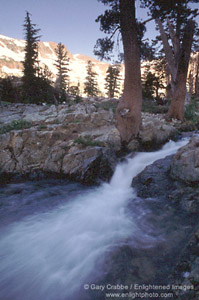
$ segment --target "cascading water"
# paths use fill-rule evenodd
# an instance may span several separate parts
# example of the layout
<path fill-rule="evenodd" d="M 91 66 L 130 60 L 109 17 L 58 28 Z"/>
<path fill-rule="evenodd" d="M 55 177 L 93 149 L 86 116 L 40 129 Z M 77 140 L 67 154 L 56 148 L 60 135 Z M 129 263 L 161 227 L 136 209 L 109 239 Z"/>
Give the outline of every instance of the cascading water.
<path fill-rule="evenodd" d="M 136 193 L 131 187 L 132 178 L 142 171 L 145 167 L 156 160 L 175 153 L 177 149 L 186 144 L 188 140 L 183 140 L 179 142 L 168 142 L 161 150 L 150 153 L 140 153 L 117 166 L 114 174 L 109 184 L 105 183 L 99 187 L 83 190 L 70 197 L 69 201 L 44 212 L 38 212 L 6 225 L 1 224 L 0 235 L 0 300 L 7 300 L 64 300 L 81 299 L 80 295 L 83 289 L 83 285 L 92 278 L 93 281 L 103 275 L 103 264 L 106 258 L 114 248 L 130 243 L 139 243 L 139 236 L 145 237 L 145 243 L 141 246 L 146 247 L 156 241 L 150 232 L 142 232 L 133 216 L 129 217 L 127 210 L 128 201 L 136 197 Z M 60 196 L 64 199 L 65 187 L 61 185 L 62 192 Z M 46 196 L 41 190 L 37 196 L 41 198 Z M 27 191 L 22 201 L 25 201 L 30 196 Z M 15 195 L 10 195 L 6 200 L 11 201 Z M 47 188 L 49 193 L 55 188 L 51 186 Z M 34 203 L 34 192 L 32 195 Z M 140 214 L 145 213 L 140 210 Z"/>

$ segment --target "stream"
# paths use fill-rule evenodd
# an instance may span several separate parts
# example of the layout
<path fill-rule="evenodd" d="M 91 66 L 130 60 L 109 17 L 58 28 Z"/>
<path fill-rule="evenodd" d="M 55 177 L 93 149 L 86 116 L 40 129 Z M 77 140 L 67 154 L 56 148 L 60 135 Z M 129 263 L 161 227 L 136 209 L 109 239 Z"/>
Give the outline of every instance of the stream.
<path fill-rule="evenodd" d="M 181 147 L 187 143 L 187 138 L 177 142 L 170 141 L 160 150 L 155 152 L 139 153 L 132 158 L 128 158 L 117 166 L 110 183 L 104 183 L 100 186 L 86 187 L 80 184 L 61 180 L 46 180 L 35 182 L 27 182 L 3 185 L 0 189 L 0 300 L 65 300 L 94 299 L 84 289 L 84 285 L 90 282 L 97 282 L 107 274 L 106 265 L 107 260 L 115 250 L 125 246 L 133 247 L 137 249 L 150 249 L 161 242 L 167 244 L 168 228 L 160 224 L 161 229 L 154 225 L 153 221 L 156 217 L 157 211 L 153 211 L 154 201 L 158 203 L 158 199 L 154 200 L 151 207 L 144 201 L 136 196 L 136 192 L 131 186 L 132 179 L 148 165 L 159 159 L 175 153 Z M 189 228 L 191 224 L 185 224 L 182 217 L 181 221 L 184 226 Z M 180 237 L 184 228 L 179 229 Z M 127 208 L 131 202 L 131 211 Z M 172 232 L 170 236 L 174 237 Z"/>

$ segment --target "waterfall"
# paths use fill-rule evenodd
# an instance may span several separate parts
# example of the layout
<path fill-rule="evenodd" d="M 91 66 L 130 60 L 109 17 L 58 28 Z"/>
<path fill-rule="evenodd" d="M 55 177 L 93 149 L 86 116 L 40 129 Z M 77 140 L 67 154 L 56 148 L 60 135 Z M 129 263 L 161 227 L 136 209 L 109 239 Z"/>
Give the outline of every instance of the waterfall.
<path fill-rule="evenodd" d="M 161 158 L 174 153 L 189 141 L 185 139 L 178 142 L 169 142 L 160 150 L 155 152 L 139 153 L 132 158 L 128 158 L 125 162 L 119 163 L 109 184 L 105 183 L 100 186 L 81 191 L 73 199 L 47 212 L 33 214 L 1 228 L 0 233 L 0 299 L 5 300 L 9 299 L 18 300 L 64 300 L 81 299 L 78 295 L 83 289 L 83 285 L 91 279 L 94 280 L 104 273 L 103 264 L 113 249 L 125 244 L 134 243 L 134 237 L 137 243 L 142 230 L 138 226 L 133 216 L 129 217 L 127 209 L 128 202 L 136 197 L 136 193 L 131 186 L 132 179 L 148 165 Z M 154 238 L 144 232 L 147 243 L 153 242 Z"/>

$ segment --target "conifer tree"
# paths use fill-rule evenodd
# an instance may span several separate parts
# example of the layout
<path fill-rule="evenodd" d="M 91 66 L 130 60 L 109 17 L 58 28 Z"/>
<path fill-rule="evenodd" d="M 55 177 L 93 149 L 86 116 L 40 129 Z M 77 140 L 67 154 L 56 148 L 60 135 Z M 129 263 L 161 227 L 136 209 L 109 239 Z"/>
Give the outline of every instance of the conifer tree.
<path fill-rule="evenodd" d="M 142 90 L 141 81 L 140 58 L 140 44 L 141 40 L 140 31 L 143 32 L 140 27 L 138 29 L 135 13 L 136 9 L 135 0 L 98 0 L 109 7 L 109 9 L 105 10 L 104 14 L 99 16 L 96 21 L 100 23 L 100 29 L 109 35 L 102 39 L 98 39 L 95 48 L 95 54 L 103 58 L 107 58 L 107 54 L 113 49 L 114 45 L 113 37 L 117 30 L 121 31 L 122 43 L 123 41 L 124 57 L 125 71 L 124 88 L 122 98 L 121 98 L 116 111 L 117 127 L 120 133 L 121 139 L 124 144 L 129 142 L 133 136 L 137 136 L 138 135 L 141 123 Z"/>
<path fill-rule="evenodd" d="M 105 80 L 106 82 L 105 87 L 107 91 L 107 95 L 109 98 L 113 98 L 117 96 L 118 96 L 120 88 L 120 79 L 121 81 L 120 74 L 120 65 L 110 65 L 107 70 L 106 73 L 107 74 Z"/>
<path fill-rule="evenodd" d="M 22 77 L 23 84 L 23 88 L 25 100 L 31 102 L 35 102 L 35 98 L 37 94 L 38 90 L 37 89 L 37 74 L 38 52 L 38 42 L 40 38 L 40 36 L 38 36 L 38 31 L 39 33 L 40 29 L 36 29 L 36 25 L 32 23 L 30 17 L 30 13 L 26 11 L 26 15 L 24 23 L 25 37 L 26 42 L 25 49 L 25 58 L 23 62 L 23 79 Z"/>
<path fill-rule="evenodd" d="M 80 96 L 80 83 L 79 80 L 77 85 L 71 85 L 69 88 L 69 93 L 74 96 Z"/>
<path fill-rule="evenodd" d="M 56 87 L 57 89 L 59 94 L 59 98 L 62 98 L 60 99 L 65 100 L 66 92 L 68 92 L 69 86 L 69 65 L 70 59 L 69 59 L 67 51 L 65 50 L 65 46 L 61 43 L 60 42 L 57 46 L 57 47 L 55 50 L 57 57 L 57 61 L 56 59 L 55 65 L 57 68 L 57 74 Z"/>
<path fill-rule="evenodd" d="M 99 92 L 96 76 L 97 76 L 97 73 L 93 71 L 93 64 L 89 59 L 87 66 L 87 73 L 86 80 L 84 84 L 84 93 L 88 96 L 89 96 L 93 97 L 98 96 Z"/>
<path fill-rule="evenodd" d="M 39 98 L 39 102 L 54 103 L 53 99 L 54 91 L 52 77 L 52 73 L 47 66 L 48 65 L 44 65 L 43 67 L 40 67 L 38 64 L 38 74 L 36 79 L 38 92 Z"/>
<path fill-rule="evenodd" d="M 142 89 L 143 99 L 148 99 L 146 100 L 153 99 L 154 91 L 154 83 L 155 75 L 151 72 L 150 68 L 150 64 L 147 64 L 145 67 L 144 74 L 143 72 L 142 79 Z"/>
<path fill-rule="evenodd" d="M 4 101 L 11 103 L 14 103 L 19 102 L 20 96 L 20 87 L 17 86 L 16 83 L 18 79 L 17 77 L 13 76 L 6 76 L 8 77 L 0 78 L 0 98 L 3 102 Z"/>
<path fill-rule="evenodd" d="M 143 74 L 142 77 L 142 86 L 143 98 L 149 99 L 153 99 L 155 98 L 158 103 L 161 103 L 161 98 L 159 92 L 160 89 L 165 89 L 164 83 L 165 79 L 165 73 L 164 66 L 165 68 L 165 63 L 163 59 L 157 59 L 153 61 L 152 69 L 150 63 L 145 65 L 145 69 Z"/>
<path fill-rule="evenodd" d="M 168 64 L 168 69 L 171 79 L 170 83 L 171 89 L 171 104 L 168 113 L 168 118 L 170 119 L 175 118 L 183 121 L 184 113 L 184 104 L 189 102 L 188 94 L 186 89 L 186 85 L 190 55 L 194 40 L 193 37 L 196 33 L 196 24 L 194 20 L 199 11 L 198 9 L 191 9 L 190 3 L 199 3 L 199 0 L 175 0 L 177 1 L 170 0 L 166 1 L 152 0 L 142 0 L 143 5 L 149 8 L 151 16 L 155 19 L 159 29 L 166 59 Z"/>

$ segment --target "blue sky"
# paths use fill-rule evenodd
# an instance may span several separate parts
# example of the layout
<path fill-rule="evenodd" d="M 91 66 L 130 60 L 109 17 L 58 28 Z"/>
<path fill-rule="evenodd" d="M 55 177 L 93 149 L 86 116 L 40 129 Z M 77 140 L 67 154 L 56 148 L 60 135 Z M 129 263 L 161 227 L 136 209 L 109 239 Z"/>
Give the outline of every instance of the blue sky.
<path fill-rule="evenodd" d="M 104 11 L 104 5 L 95 0 L 15 0 L 0 0 L 0 34 L 1 34 L 16 38 L 23 39 L 24 35 L 22 26 L 25 16 L 25 10 L 29 11 L 32 15 L 32 22 L 36 24 L 41 30 L 41 41 L 52 41 L 64 43 L 70 52 L 85 54 L 93 56 L 93 48 L 97 38 L 103 35 L 99 30 L 99 24 L 95 23 L 95 18 Z"/>
<path fill-rule="evenodd" d="M 48 41 L 61 42 L 66 45 L 69 51 L 74 54 L 79 53 L 94 57 L 93 50 L 97 38 L 102 37 L 103 33 L 99 29 L 99 24 L 95 22 L 95 20 L 99 14 L 103 13 L 106 7 L 101 3 L 96 0 L 0 0 L 0 34 L 20 39 L 24 39 L 24 34 L 22 25 L 24 21 L 26 10 L 32 14 L 32 22 L 38 25 L 36 27 L 41 29 L 41 41 Z M 148 30 L 147 34 L 150 38 L 155 36 L 154 23 L 152 22 L 147 24 Z M 137 10 L 137 16 L 145 20 L 147 17 L 146 11 L 138 9 Z M 139 1 L 137 1 L 137 9 L 139 4 Z"/>
<path fill-rule="evenodd" d="M 41 41 L 51 41 L 64 43 L 68 49 L 70 51 L 74 54 L 79 53 L 94 57 L 93 50 L 97 38 L 102 37 L 103 33 L 99 29 L 99 24 L 95 22 L 95 19 L 107 8 L 101 3 L 96 0 L 0 0 L 0 34 L 5 35 L 23 40 L 24 36 L 22 25 L 25 17 L 25 10 L 29 11 L 32 15 L 32 22 L 38 25 L 36 26 L 41 29 Z"/>

